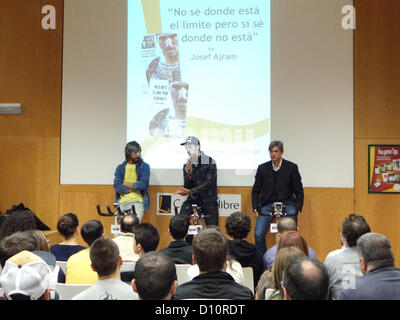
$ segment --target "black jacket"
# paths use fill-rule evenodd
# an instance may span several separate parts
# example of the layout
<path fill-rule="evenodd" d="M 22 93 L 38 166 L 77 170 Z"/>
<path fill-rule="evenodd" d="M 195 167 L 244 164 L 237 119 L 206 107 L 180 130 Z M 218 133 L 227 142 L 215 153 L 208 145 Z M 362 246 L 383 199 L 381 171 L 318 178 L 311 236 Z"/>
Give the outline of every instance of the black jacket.
<path fill-rule="evenodd" d="M 190 189 L 189 198 L 191 198 L 193 202 L 209 202 L 217 200 L 217 169 L 216 165 L 215 160 L 201 152 L 201 156 L 198 157 L 198 163 L 193 164 L 192 174 L 190 178 L 185 171 L 186 163 L 183 168 L 184 178 L 184 188 Z"/>
<path fill-rule="evenodd" d="M 192 246 L 187 243 L 186 241 L 182 240 L 178 240 L 176 241 L 172 241 L 167 248 L 165 248 L 159 251 L 161 252 L 169 257 L 173 260 L 175 264 L 192 264 Z"/>
<path fill-rule="evenodd" d="M 254 296 L 250 289 L 235 282 L 231 275 L 225 272 L 219 271 L 214 272 L 210 272 L 203 274 L 201 274 L 190 281 L 178 286 L 172 299 L 191 299 L 199 298 L 222 299 L 247 300 L 254 300 Z"/>
<path fill-rule="evenodd" d="M 229 252 L 230 256 L 240 263 L 243 268 L 248 267 L 253 267 L 253 274 L 254 288 L 257 286 L 259 279 L 262 274 L 264 270 L 263 257 L 256 249 L 255 245 L 250 243 L 245 240 L 228 240 Z"/>
<path fill-rule="evenodd" d="M 279 183 L 277 187 L 277 199 L 272 199 L 272 201 L 280 201 L 285 204 L 294 205 L 298 211 L 302 210 L 304 198 L 303 186 L 301 181 L 301 177 L 296 164 L 286 160 L 282 159 L 281 167 L 278 172 L 279 176 Z M 260 165 L 259 166 L 256 173 L 255 180 L 252 190 L 252 202 L 253 210 L 260 210 L 264 205 L 272 203 L 271 198 L 274 187 L 274 180 L 273 176 L 274 172 L 271 160 L 267 162 Z"/>

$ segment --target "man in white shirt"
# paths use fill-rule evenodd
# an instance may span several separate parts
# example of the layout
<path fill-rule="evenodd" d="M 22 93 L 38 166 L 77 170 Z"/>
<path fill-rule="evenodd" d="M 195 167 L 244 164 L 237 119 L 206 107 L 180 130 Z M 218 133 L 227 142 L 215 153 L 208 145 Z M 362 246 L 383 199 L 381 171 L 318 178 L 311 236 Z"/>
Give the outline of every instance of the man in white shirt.
<path fill-rule="evenodd" d="M 137 217 L 133 215 L 125 215 L 121 220 L 121 231 L 118 236 L 112 240 L 118 245 L 120 254 L 123 261 L 130 261 L 135 262 L 139 259 L 139 255 L 134 252 L 133 245 L 134 235 L 133 231 L 133 227 L 139 223 L 139 221 Z"/>

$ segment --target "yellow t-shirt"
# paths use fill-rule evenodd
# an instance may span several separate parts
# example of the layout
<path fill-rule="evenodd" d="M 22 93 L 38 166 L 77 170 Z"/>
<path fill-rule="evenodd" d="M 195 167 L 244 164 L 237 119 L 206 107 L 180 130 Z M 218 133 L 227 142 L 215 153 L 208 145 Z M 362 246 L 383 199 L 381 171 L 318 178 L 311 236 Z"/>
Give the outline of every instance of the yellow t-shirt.
<path fill-rule="evenodd" d="M 135 190 L 135 191 L 125 194 L 120 195 L 119 203 L 132 202 L 143 202 L 143 198 L 139 190 Z M 137 182 L 136 165 L 137 164 L 131 164 L 127 163 L 125 169 L 124 182 L 132 183 Z"/>
<path fill-rule="evenodd" d="M 91 262 L 89 254 L 89 248 L 82 250 L 75 254 L 70 257 L 67 262 L 66 267 L 65 275 L 67 284 L 95 284 L 98 280 L 98 276 L 96 272 L 92 270 L 91 266 Z"/>

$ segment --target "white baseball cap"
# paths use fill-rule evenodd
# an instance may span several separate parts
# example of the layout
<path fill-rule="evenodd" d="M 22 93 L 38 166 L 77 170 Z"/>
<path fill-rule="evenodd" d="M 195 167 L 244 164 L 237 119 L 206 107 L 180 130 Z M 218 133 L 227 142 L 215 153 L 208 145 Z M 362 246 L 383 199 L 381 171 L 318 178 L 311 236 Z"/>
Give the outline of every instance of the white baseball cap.
<path fill-rule="evenodd" d="M 37 300 L 42 296 L 49 287 L 52 271 L 48 265 L 43 259 L 31 252 L 25 250 L 8 259 L 5 264 L 1 274 L 0 281 L 2 287 L 8 299 L 12 299 L 10 296 L 14 294 L 21 294 L 30 297 L 31 300 Z"/>

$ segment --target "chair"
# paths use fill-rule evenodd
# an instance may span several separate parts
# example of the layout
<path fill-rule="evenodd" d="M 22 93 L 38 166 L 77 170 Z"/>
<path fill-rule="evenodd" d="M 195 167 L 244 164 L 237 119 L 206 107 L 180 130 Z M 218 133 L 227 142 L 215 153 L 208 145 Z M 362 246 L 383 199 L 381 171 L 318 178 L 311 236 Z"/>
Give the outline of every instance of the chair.
<path fill-rule="evenodd" d="M 124 261 L 120 269 L 120 272 L 133 272 L 135 270 L 136 262 L 128 261 Z"/>
<path fill-rule="evenodd" d="M 55 286 L 55 291 L 59 294 L 60 298 L 60 300 L 70 300 L 76 295 L 92 286 L 92 284 L 73 284 L 57 283 Z"/>
<path fill-rule="evenodd" d="M 57 265 L 62 269 L 65 274 L 66 271 L 66 266 L 67 262 L 65 261 L 56 261 L 56 265 Z"/>
<path fill-rule="evenodd" d="M 244 269 L 243 267 L 244 281 L 244 285 L 250 289 L 253 293 L 254 295 L 254 283 L 253 272 L 253 268 L 251 267 L 245 267 Z"/>
<path fill-rule="evenodd" d="M 188 273 L 188 269 L 193 265 L 189 264 L 175 264 L 176 268 L 177 280 L 178 286 L 184 283 L 192 280 Z"/>

